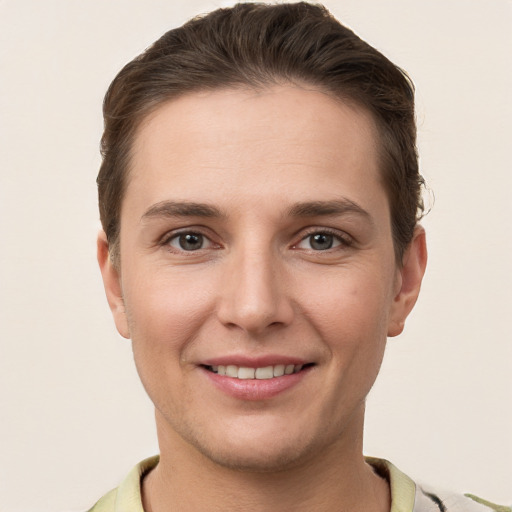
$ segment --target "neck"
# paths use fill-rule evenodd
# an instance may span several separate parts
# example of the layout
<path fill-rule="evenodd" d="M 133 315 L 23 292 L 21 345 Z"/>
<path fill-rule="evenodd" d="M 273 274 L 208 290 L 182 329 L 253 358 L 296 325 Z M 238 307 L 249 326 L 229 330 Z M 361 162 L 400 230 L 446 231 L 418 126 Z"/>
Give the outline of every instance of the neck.
<path fill-rule="evenodd" d="M 308 512 L 312 511 L 333 512 L 390 512 L 389 486 L 383 479 L 375 474 L 362 455 L 362 433 L 356 441 L 352 436 L 344 435 L 321 453 L 315 453 L 293 466 L 280 471 L 258 472 L 243 471 L 224 467 L 212 461 L 193 448 L 174 432 L 163 432 L 159 428 L 160 463 L 143 481 L 143 504 L 145 512 L 186 512 L 213 511 L 233 512 L 241 510 L 245 512 L 266 512 L 270 510 L 277 512 Z M 362 419 L 356 431 L 362 432 Z"/>

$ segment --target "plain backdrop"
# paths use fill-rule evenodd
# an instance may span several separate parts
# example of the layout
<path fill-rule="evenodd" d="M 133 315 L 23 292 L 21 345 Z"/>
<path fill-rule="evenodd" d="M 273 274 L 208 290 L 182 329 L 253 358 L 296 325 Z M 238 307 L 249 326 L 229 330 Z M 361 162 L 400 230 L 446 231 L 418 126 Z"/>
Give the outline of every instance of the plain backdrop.
<path fill-rule="evenodd" d="M 101 104 L 104 91 L 119 69 L 164 32 L 195 15 L 232 2 L 201 0 L 1 0 L 0 5 L 0 418 L 0 510 L 8 512 L 83 511 L 122 479 L 136 462 L 157 452 L 152 407 L 139 382 L 132 361 L 130 342 L 119 337 L 111 320 L 95 259 L 95 238 L 99 228 L 95 178 L 100 161 L 98 147 L 102 129 Z M 459 491 L 470 491 L 497 502 L 512 503 L 510 464 L 512 458 L 511 411 L 512 229 L 510 219 L 512 126 L 512 4 L 510 0 L 326 0 L 325 4 L 343 22 L 409 72 L 416 84 L 421 168 L 435 196 L 435 205 L 424 221 L 429 240 L 430 260 L 421 297 L 401 337 L 390 340 L 382 372 L 368 400 L 365 452 L 389 459 L 417 480 Z"/>

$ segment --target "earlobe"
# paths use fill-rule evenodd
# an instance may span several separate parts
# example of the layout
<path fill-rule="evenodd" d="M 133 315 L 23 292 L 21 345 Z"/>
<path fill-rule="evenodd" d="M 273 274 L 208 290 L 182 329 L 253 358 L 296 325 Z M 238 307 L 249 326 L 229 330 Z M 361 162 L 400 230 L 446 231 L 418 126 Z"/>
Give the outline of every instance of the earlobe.
<path fill-rule="evenodd" d="M 109 246 L 106 235 L 103 230 L 99 232 L 97 240 L 97 258 L 101 272 L 108 303 L 112 312 L 117 330 L 124 338 L 130 338 L 130 336 L 123 298 L 120 274 L 117 268 L 114 267 L 109 252 Z"/>
<path fill-rule="evenodd" d="M 398 335 L 403 331 L 406 318 L 412 310 L 418 297 L 427 262 L 427 252 L 425 231 L 422 226 L 417 225 L 412 240 L 404 254 L 402 267 L 398 269 L 397 284 L 398 289 L 393 301 L 388 327 L 388 336 L 393 337 Z"/>

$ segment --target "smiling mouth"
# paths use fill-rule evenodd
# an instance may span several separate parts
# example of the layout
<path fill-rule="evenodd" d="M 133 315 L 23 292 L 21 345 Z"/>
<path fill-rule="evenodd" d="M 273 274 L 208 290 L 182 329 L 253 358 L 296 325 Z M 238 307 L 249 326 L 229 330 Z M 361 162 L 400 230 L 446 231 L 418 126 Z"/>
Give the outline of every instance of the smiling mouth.
<path fill-rule="evenodd" d="M 286 365 L 282 364 L 255 368 L 232 365 L 202 365 L 206 370 L 219 375 L 244 380 L 256 379 L 259 380 L 266 380 L 298 373 L 307 368 L 311 367 L 315 364 L 313 363 L 295 365 L 291 364 Z"/>

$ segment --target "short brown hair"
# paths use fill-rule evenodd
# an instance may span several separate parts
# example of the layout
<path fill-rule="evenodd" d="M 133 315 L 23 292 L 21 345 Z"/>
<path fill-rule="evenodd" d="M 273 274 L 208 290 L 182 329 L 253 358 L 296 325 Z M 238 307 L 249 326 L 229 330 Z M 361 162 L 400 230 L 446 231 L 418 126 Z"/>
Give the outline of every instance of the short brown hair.
<path fill-rule="evenodd" d="M 101 142 L 103 161 L 97 178 L 100 215 L 114 261 L 118 256 L 121 205 L 127 182 L 131 147 L 136 130 L 143 119 L 153 110 L 164 102 L 190 92 L 242 86 L 258 87 L 281 83 L 308 83 L 342 100 L 354 102 L 371 112 L 379 130 L 382 178 L 389 198 L 394 246 L 398 263 L 412 238 L 415 226 L 423 210 L 421 191 L 423 180 L 418 170 L 414 105 L 414 88 L 407 74 L 331 16 L 326 7 L 301 2 L 276 5 L 241 3 L 231 8 L 223 8 L 193 19 L 181 27 L 169 31 L 121 70 L 108 89 L 103 106 L 105 128 Z"/>

